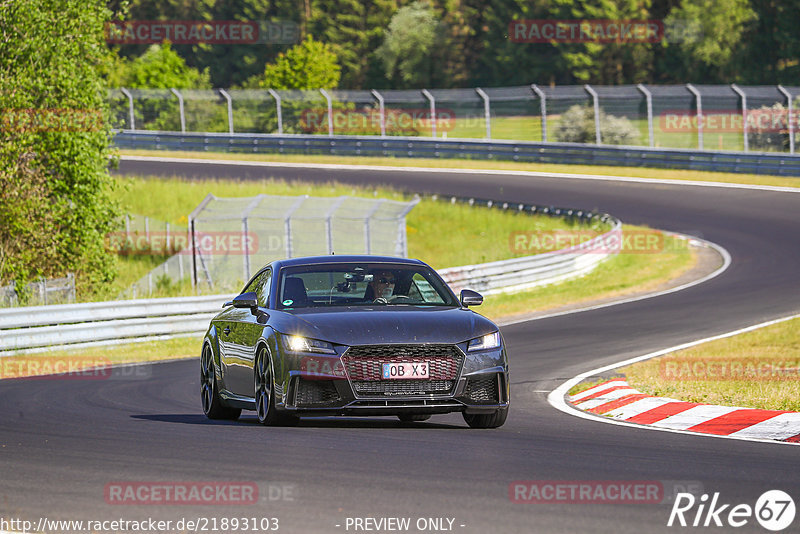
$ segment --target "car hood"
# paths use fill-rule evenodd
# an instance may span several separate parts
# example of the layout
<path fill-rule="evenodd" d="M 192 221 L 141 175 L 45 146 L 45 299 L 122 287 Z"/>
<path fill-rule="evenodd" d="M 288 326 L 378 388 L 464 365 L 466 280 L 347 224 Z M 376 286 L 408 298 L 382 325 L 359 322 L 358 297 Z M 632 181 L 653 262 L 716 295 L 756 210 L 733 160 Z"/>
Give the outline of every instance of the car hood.
<path fill-rule="evenodd" d="M 297 335 L 328 341 L 336 344 L 351 345 L 417 343 L 440 343 L 455 344 L 496 331 L 497 327 L 494 323 L 482 316 L 467 309 L 447 307 L 384 306 L 380 307 L 360 307 L 329 309 L 317 309 L 311 308 L 275 313 L 270 322 L 279 333 Z"/>

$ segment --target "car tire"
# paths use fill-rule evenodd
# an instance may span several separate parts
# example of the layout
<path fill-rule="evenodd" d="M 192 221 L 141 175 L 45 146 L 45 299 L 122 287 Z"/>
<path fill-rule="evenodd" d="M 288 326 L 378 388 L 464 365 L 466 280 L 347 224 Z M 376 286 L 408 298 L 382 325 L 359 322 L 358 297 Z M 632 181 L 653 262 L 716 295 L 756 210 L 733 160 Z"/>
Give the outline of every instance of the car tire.
<path fill-rule="evenodd" d="M 503 425 L 507 419 L 508 411 L 507 407 L 495 411 L 494 413 L 484 414 L 469 414 L 465 412 L 462 413 L 465 422 L 472 428 L 479 428 L 483 429 L 492 428 L 497 428 Z"/>
<path fill-rule="evenodd" d="M 401 414 L 397 416 L 400 421 L 406 423 L 417 422 L 421 422 L 430 419 L 431 415 L 427 414 Z"/>
<path fill-rule="evenodd" d="M 204 413 L 208 419 L 217 420 L 238 420 L 242 410 L 225 406 L 220 398 L 211 348 L 205 344 L 201 358 L 201 371 L 200 375 L 201 383 L 201 400 Z"/>
<path fill-rule="evenodd" d="M 299 418 L 292 415 L 284 414 L 279 413 L 275 407 L 274 382 L 272 375 L 272 369 L 271 362 L 267 346 L 261 345 L 258 351 L 256 359 L 254 363 L 255 406 L 258 419 L 261 424 L 268 426 L 294 426 L 299 422 Z"/>

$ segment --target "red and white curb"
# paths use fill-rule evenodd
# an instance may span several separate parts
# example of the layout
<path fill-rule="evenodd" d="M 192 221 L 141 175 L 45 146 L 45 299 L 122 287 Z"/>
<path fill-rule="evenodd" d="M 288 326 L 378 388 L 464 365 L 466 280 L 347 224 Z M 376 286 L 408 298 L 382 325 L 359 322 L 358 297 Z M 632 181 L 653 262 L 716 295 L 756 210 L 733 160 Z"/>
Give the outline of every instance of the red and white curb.
<path fill-rule="evenodd" d="M 621 378 L 608 381 L 569 397 L 569 403 L 584 411 L 626 422 L 652 426 L 658 428 L 723 436 L 764 440 L 773 440 L 791 443 L 800 443 L 800 412 L 732 407 L 695 403 L 644 394 L 628 385 L 625 379 Z"/>

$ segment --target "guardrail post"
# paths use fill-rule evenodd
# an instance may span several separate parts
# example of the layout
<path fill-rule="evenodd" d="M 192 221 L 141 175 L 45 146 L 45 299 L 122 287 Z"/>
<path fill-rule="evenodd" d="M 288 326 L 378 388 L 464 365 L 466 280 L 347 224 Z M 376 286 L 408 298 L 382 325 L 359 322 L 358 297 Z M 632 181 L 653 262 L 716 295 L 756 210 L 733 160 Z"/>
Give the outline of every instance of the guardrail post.
<path fill-rule="evenodd" d="M 149 221 L 149 217 L 145 216 L 144 222 L 145 230 L 145 236 L 147 244 L 150 245 L 150 236 Z"/>
<path fill-rule="evenodd" d="M 232 103 L 232 99 L 228 92 L 223 89 L 219 89 L 220 94 L 226 99 L 227 103 L 227 111 L 229 131 L 230 135 L 234 133 L 233 118 Z"/>
<path fill-rule="evenodd" d="M 431 123 L 432 133 L 432 137 L 437 137 L 436 124 L 436 110 L 435 99 L 433 95 L 426 89 L 422 89 L 421 91 L 423 95 L 429 101 L 430 107 Z"/>
<path fill-rule="evenodd" d="M 181 94 L 177 89 L 171 88 L 171 92 L 178 98 L 179 104 L 179 112 L 180 116 L 181 132 L 185 134 L 185 121 L 184 104 L 184 100 Z"/>
<path fill-rule="evenodd" d="M 136 131 L 135 130 L 134 107 L 132 94 L 125 88 L 121 88 L 120 91 L 127 97 L 128 101 L 129 114 L 130 130 Z"/>
<path fill-rule="evenodd" d="M 698 131 L 698 149 L 702 150 L 704 146 L 703 139 L 703 125 L 702 102 L 702 98 L 700 92 L 691 84 L 687 82 L 686 86 L 689 91 L 695 96 L 696 102 L 696 106 L 697 114 L 696 112 Z"/>
<path fill-rule="evenodd" d="M 647 113 L 648 129 L 649 145 L 651 148 L 654 147 L 653 115 L 652 97 L 652 93 L 642 84 L 637 84 L 637 89 L 645 95 L 646 101 L 646 109 Z"/>
<path fill-rule="evenodd" d="M 486 132 L 486 138 L 491 140 L 491 125 L 490 104 L 490 100 L 488 95 L 480 88 L 476 88 L 476 91 L 483 100 L 484 104 L 484 116 Z"/>
<path fill-rule="evenodd" d="M 787 118 L 790 146 L 790 154 L 794 154 L 795 149 L 794 144 L 794 123 L 792 98 L 790 93 L 781 85 L 777 85 L 777 89 L 786 97 L 787 101 L 787 108 L 788 113 Z"/>
<path fill-rule="evenodd" d="M 385 126 L 385 114 L 384 99 L 380 93 L 373 89 L 370 93 L 375 97 L 379 104 L 380 126 L 381 137 L 386 137 Z"/>
<path fill-rule="evenodd" d="M 542 141 L 547 143 L 547 119 L 546 98 L 546 94 L 536 84 L 532 84 L 531 88 L 534 92 L 540 99 L 541 121 Z"/>
<path fill-rule="evenodd" d="M 599 99 L 598 94 L 594 90 L 589 84 L 585 84 L 584 87 L 587 92 L 591 95 L 593 100 L 594 118 L 595 126 L 596 144 L 598 145 L 602 144 L 600 125 L 600 116 Z"/>
<path fill-rule="evenodd" d="M 325 97 L 327 102 L 328 118 L 328 135 L 333 137 L 334 133 L 332 112 L 333 114 L 332 105 L 332 100 L 328 92 L 324 89 L 320 89 L 321 94 Z"/>
<path fill-rule="evenodd" d="M 277 116 L 278 128 L 278 134 L 281 135 L 283 134 L 282 113 L 282 103 L 280 95 L 272 89 L 268 89 L 268 93 L 273 97 L 276 103 Z"/>
<path fill-rule="evenodd" d="M 742 108 L 743 130 L 743 148 L 745 152 L 749 152 L 748 135 L 747 106 L 747 97 L 743 90 L 741 90 L 734 82 L 731 86 L 732 90 L 737 93 L 740 97 L 742 101 Z"/>

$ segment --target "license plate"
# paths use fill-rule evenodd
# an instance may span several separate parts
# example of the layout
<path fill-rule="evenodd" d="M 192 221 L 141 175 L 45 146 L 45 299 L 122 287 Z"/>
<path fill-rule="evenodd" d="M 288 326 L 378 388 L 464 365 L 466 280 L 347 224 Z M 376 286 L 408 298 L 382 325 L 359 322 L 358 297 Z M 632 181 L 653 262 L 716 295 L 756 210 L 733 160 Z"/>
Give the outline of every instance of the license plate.
<path fill-rule="evenodd" d="M 425 379 L 429 378 L 429 367 L 427 362 L 419 362 L 415 363 L 407 362 L 400 362 L 396 363 L 383 363 L 382 379 Z"/>

